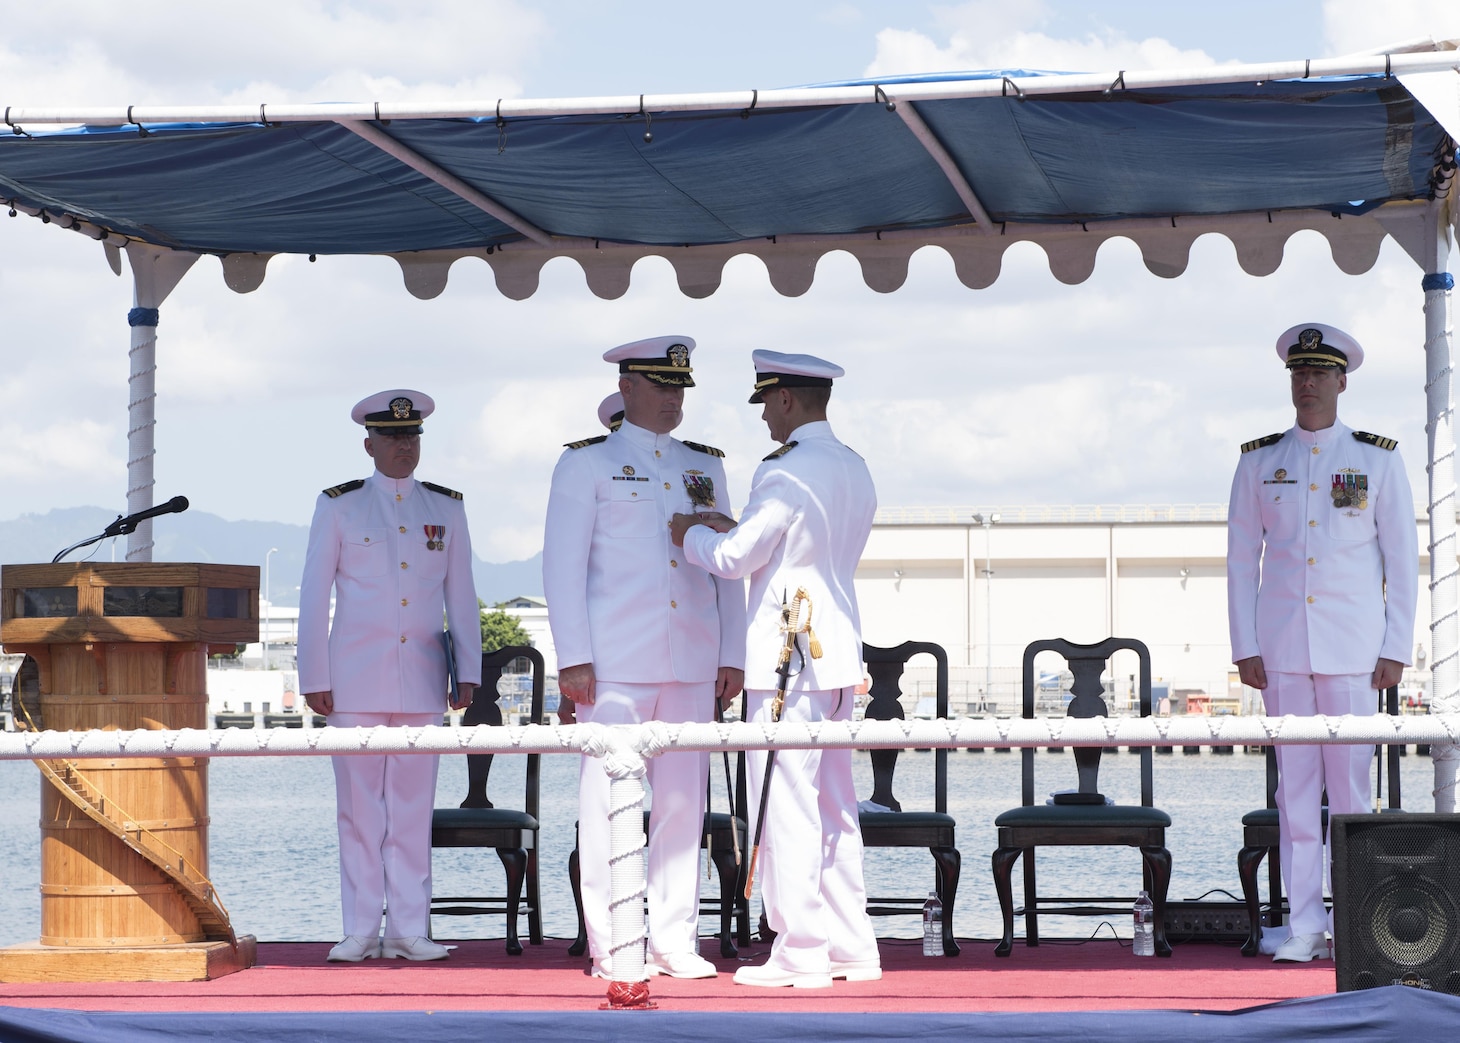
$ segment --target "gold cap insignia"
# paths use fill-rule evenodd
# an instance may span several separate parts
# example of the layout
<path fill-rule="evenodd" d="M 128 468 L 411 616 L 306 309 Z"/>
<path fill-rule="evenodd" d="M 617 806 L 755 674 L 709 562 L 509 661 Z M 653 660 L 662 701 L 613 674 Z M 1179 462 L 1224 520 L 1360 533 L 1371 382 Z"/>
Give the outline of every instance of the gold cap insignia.
<path fill-rule="evenodd" d="M 668 347 L 666 354 L 672 366 L 679 368 L 688 368 L 690 352 L 688 346 L 682 343 L 676 343 Z"/>
<path fill-rule="evenodd" d="M 403 397 L 399 397 L 392 400 L 389 405 L 393 418 L 400 420 L 409 419 L 413 404 L 409 398 Z"/>

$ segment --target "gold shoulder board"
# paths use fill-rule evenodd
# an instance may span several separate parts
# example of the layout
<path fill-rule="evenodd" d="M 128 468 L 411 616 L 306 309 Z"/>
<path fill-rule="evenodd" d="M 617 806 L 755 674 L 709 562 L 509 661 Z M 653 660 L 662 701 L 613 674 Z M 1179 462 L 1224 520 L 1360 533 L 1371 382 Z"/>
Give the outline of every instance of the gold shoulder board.
<path fill-rule="evenodd" d="M 683 444 L 692 450 L 716 457 L 722 458 L 726 455 L 722 450 L 706 445 L 700 443 L 684 440 Z"/>
<path fill-rule="evenodd" d="M 795 440 L 784 445 L 763 458 L 763 462 L 772 460 L 781 457 L 788 453 L 798 444 Z"/>
<path fill-rule="evenodd" d="M 1392 438 L 1362 431 L 1353 431 L 1353 437 L 1358 441 L 1373 445 L 1387 451 L 1393 451 L 1397 446 L 1397 440 Z"/>
<path fill-rule="evenodd" d="M 1269 435 L 1243 444 L 1240 452 L 1245 453 L 1275 444 L 1284 437 L 1285 432 Z"/>
<path fill-rule="evenodd" d="M 430 482 L 423 481 L 421 484 L 424 488 L 459 501 L 464 499 L 463 494 L 443 486 Z"/>
<path fill-rule="evenodd" d="M 357 479 L 323 490 L 324 494 L 332 498 L 336 498 L 345 493 L 351 492 L 363 487 L 365 483 L 365 479 Z"/>
<path fill-rule="evenodd" d="M 606 441 L 608 435 L 600 435 L 598 436 L 565 444 L 565 448 L 574 449 L 579 449 Z"/>

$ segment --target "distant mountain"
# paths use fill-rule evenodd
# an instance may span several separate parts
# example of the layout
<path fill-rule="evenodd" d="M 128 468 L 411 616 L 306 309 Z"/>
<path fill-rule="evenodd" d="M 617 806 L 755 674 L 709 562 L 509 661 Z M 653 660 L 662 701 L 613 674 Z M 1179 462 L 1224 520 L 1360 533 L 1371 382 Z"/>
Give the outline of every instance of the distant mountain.
<path fill-rule="evenodd" d="M 258 521 L 229 521 L 203 511 L 191 510 L 181 514 L 158 517 L 153 522 L 154 560 L 258 565 L 262 569 L 270 548 L 278 548 L 269 558 L 268 580 L 274 605 L 296 606 L 308 534 L 308 526 Z M 49 562 L 60 549 L 101 532 L 117 515 L 98 507 L 76 507 L 26 515 L 0 523 L 0 563 Z M 528 560 L 493 564 L 476 557 L 472 568 L 478 596 L 489 605 L 520 595 L 542 596 L 541 553 Z M 125 560 L 125 536 L 74 551 L 66 560 Z"/>

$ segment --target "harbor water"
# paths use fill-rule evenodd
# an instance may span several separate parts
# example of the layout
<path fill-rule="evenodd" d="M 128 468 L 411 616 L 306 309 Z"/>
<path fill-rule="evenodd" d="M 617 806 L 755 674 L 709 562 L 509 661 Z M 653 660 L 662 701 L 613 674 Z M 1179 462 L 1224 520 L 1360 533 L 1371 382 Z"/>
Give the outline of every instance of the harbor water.
<path fill-rule="evenodd" d="M 214 757 L 210 769 L 210 875 L 238 930 L 264 941 L 335 941 L 341 936 L 333 774 L 326 757 Z M 1156 755 L 1154 801 L 1173 818 L 1167 841 L 1174 860 L 1170 900 L 1226 901 L 1241 898 L 1235 858 L 1242 845 L 1241 815 L 1264 804 L 1264 758 L 1237 748 L 1234 754 Z M 1021 754 L 956 750 L 949 753 L 949 812 L 955 817 L 963 870 L 953 914 L 959 938 L 998 938 L 1002 929 L 988 861 L 996 843 L 994 817 L 1019 802 Z M 34 941 L 39 933 L 39 771 L 28 761 L 0 761 L 0 862 L 5 882 L 0 889 L 0 946 Z M 571 939 L 577 928 L 566 869 L 577 815 L 577 755 L 542 756 L 540 868 L 546 935 Z M 1041 849 L 1037 860 L 1041 895 L 1135 895 L 1140 888 L 1140 855 L 1125 848 Z M 923 898 L 934 885 L 933 861 L 925 849 L 869 849 L 865 863 L 869 895 Z M 436 895 L 502 894 L 502 866 L 493 851 L 441 848 L 433 853 Z M 933 752 L 905 750 L 899 758 L 895 791 L 905 810 L 932 810 Z M 1108 917 L 1041 917 L 1042 937 L 1083 938 L 1095 933 L 1131 937 L 1129 909 Z M 1101 790 L 1121 804 L 1139 801 L 1138 756 L 1123 750 L 1102 757 Z M 1432 811 L 1432 762 L 1411 752 L 1402 763 L 1404 805 L 1412 811 Z M 498 806 L 522 806 L 524 756 L 496 756 L 489 793 Z M 1036 793 L 1075 787 L 1075 771 L 1071 752 L 1036 752 Z M 503 937 L 503 920 L 499 917 L 437 917 L 433 928 L 437 938 Z M 465 758 L 442 756 L 436 805 L 454 808 L 466 792 Z M 873 924 L 881 938 L 915 940 L 922 936 L 917 904 L 913 916 L 879 917 Z M 725 767 L 716 753 L 711 764 L 712 799 L 717 810 L 726 809 Z M 860 796 L 871 794 L 870 758 L 861 751 L 853 758 Z M 714 935 L 719 923 L 709 915 L 701 921 L 701 935 Z M 701 876 L 702 894 L 717 894 L 718 883 Z M 1016 902 L 1021 892 L 1019 867 L 1015 870 Z M 518 927 L 526 940 L 525 916 Z"/>

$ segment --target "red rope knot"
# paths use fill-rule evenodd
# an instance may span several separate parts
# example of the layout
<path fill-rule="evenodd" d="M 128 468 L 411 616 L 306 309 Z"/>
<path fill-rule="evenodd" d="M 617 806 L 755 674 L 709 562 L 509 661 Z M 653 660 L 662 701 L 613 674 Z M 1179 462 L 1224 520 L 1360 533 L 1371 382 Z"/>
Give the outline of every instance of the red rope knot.
<path fill-rule="evenodd" d="M 649 998 L 649 987 L 647 981 L 631 982 L 612 981 L 609 985 L 607 996 L 608 1002 L 600 1005 L 600 1009 L 657 1009 L 657 1005 Z"/>

